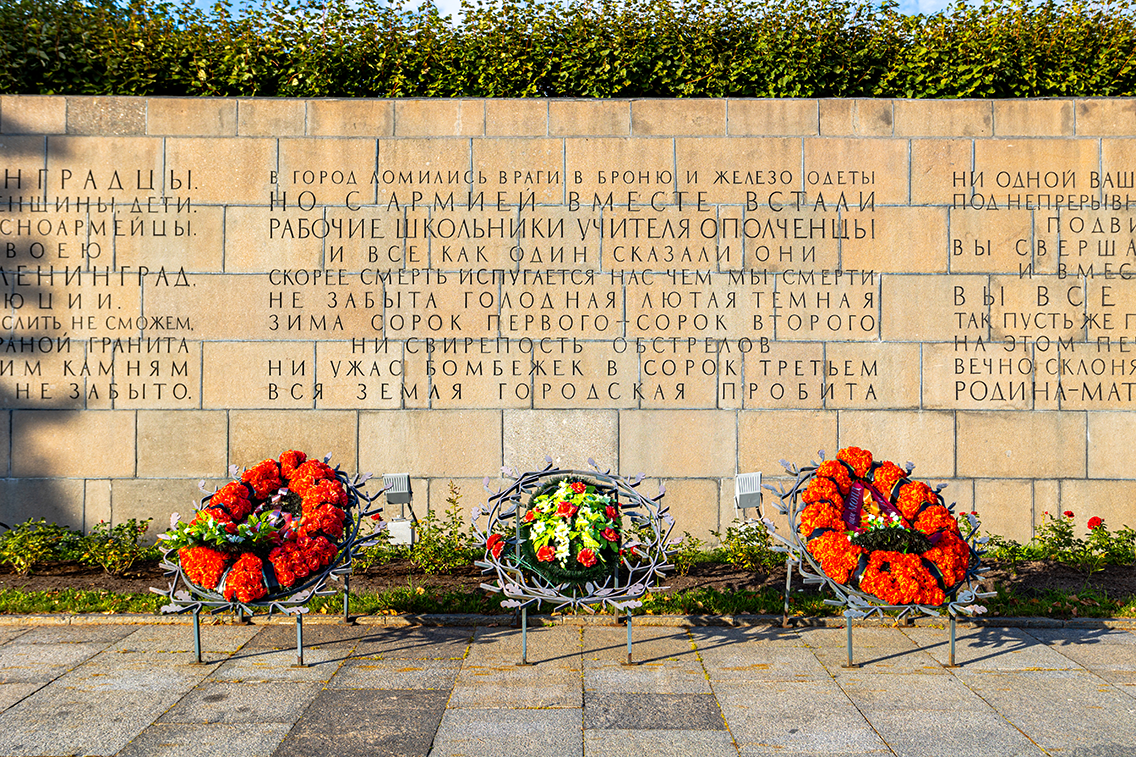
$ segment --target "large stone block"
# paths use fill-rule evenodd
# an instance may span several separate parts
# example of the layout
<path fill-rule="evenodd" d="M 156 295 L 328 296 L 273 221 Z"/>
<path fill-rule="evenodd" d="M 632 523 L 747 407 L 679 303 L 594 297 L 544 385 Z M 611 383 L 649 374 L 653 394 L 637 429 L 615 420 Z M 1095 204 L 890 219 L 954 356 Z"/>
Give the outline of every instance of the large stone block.
<path fill-rule="evenodd" d="M 552 136 L 626 136 L 630 134 L 631 116 L 631 102 L 623 101 L 591 100 L 550 100 L 548 108 L 548 133 Z"/>
<path fill-rule="evenodd" d="M 67 101 L 64 96 L 2 95 L 0 99 L 0 134 L 66 134 Z"/>
<path fill-rule="evenodd" d="M 546 136 L 549 132 L 549 101 L 540 99 L 490 99 L 485 102 L 485 136 L 493 137 Z"/>
<path fill-rule="evenodd" d="M 84 481 L 77 479 L 47 478 L 0 478 L 0 521 L 12 527 L 33 519 L 43 519 L 77 530 L 84 529 Z"/>
<path fill-rule="evenodd" d="M 312 136 L 349 137 L 361 136 L 388 137 L 393 135 L 394 113 L 394 102 L 389 100 L 350 100 L 316 99 L 308 102 L 307 121 L 307 133 Z"/>
<path fill-rule="evenodd" d="M 202 495 L 196 479 L 120 479 L 111 481 L 111 511 L 110 524 L 117 525 L 132 519 L 143 521 L 152 518 L 145 536 L 146 541 L 154 544 L 158 535 L 169 529 L 172 515 L 178 513 L 183 521 L 191 519 Z"/>
<path fill-rule="evenodd" d="M 819 133 L 823 136 L 846 136 L 879 137 L 894 136 L 894 102 L 890 100 L 843 98 L 836 99 L 826 98 L 819 101 Z"/>
<path fill-rule="evenodd" d="M 1083 413 L 1035 411 L 1031 412 L 959 412 L 957 418 L 958 475 L 991 478 L 1011 478 L 1084 477 L 1086 472 L 1086 419 Z"/>
<path fill-rule="evenodd" d="M 896 100 L 895 105 L 895 121 L 894 132 L 896 136 L 927 137 L 972 137 L 991 136 L 993 132 L 993 114 L 991 102 L 986 100 Z"/>
<path fill-rule="evenodd" d="M 237 123 L 238 135 L 250 137 L 275 137 L 301 135 L 305 130 L 306 107 L 304 101 L 284 98 L 250 98 L 238 100 Z"/>
<path fill-rule="evenodd" d="M 221 411 L 169 411 L 150 410 L 139 412 L 137 421 L 138 477 L 223 477 L 227 474 L 228 415 Z"/>
<path fill-rule="evenodd" d="M 1004 137 L 1074 136 L 1075 104 L 1070 100 L 1038 100 L 1030 99 L 1020 100 L 1008 99 L 993 101 L 994 125 L 994 135 Z"/>
<path fill-rule="evenodd" d="M 394 101 L 394 135 L 398 137 L 428 137 L 479 136 L 485 134 L 485 105 L 483 100 L 399 99 Z"/>
<path fill-rule="evenodd" d="M 620 412 L 619 445 L 620 468 L 624 475 L 636 475 L 641 472 L 650 476 L 669 477 L 730 476 L 734 470 L 737 433 L 734 412 L 714 410 L 626 410 Z"/>
<path fill-rule="evenodd" d="M 618 445 L 618 413 L 614 410 L 548 410 L 532 411 L 506 410 L 503 414 L 503 444 L 504 464 L 518 471 L 539 470 L 545 466 L 545 457 L 551 457 L 554 465 L 558 467 L 589 470 L 587 460 L 591 458 L 604 469 L 619 470 Z"/>
<path fill-rule="evenodd" d="M 781 459 L 800 467 L 819 460 L 818 452 L 824 450 L 830 459 L 837 453 L 837 413 L 833 411 L 815 410 L 792 411 L 784 410 L 744 411 L 738 418 L 738 451 L 739 473 L 762 472 L 763 479 L 786 475 Z"/>
<path fill-rule="evenodd" d="M 820 112 L 817 100 L 805 99 L 732 99 L 727 101 L 727 133 L 732 136 L 772 136 L 779 135 L 802 136 L 813 136 L 819 133 Z"/>
<path fill-rule="evenodd" d="M 113 477 L 132 476 L 136 474 L 136 414 L 132 411 L 82 411 L 21 410 L 12 412 L 12 445 L 11 474 L 18 477 Z"/>
<path fill-rule="evenodd" d="M 1112 532 L 1124 527 L 1136 528 L 1136 518 L 1132 510 L 1131 503 L 1136 495 L 1136 480 L 1060 480 L 1061 508 L 1074 512 L 1075 531 L 1080 536 L 1087 534 L 1087 521 L 1093 517 L 1101 517 Z"/>
<path fill-rule="evenodd" d="M 146 119 L 146 133 L 150 135 L 173 136 L 237 136 L 237 101 L 228 99 L 198 98 L 152 98 L 147 101 Z"/>
<path fill-rule="evenodd" d="M 647 478 L 637 487 L 642 495 L 656 499 L 661 484 L 666 489 L 660 503 L 669 509 L 669 513 L 675 521 L 670 540 L 679 540 L 686 533 L 709 544 L 714 542 L 715 538 L 711 532 L 724 530 L 728 523 L 722 523 L 720 516 L 720 483 L 718 479 L 678 478 L 666 479 Z"/>
<path fill-rule="evenodd" d="M 855 446 L 870 450 L 876 460 L 891 460 L 901 466 L 908 461 L 914 462 L 920 477 L 948 478 L 955 475 L 955 462 L 956 446 L 953 414 L 948 412 L 918 411 L 858 411 L 848 410 L 839 412 L 839 447 Z M 961 469 L 959 474 L 966 475 Z"/>
<path fill-rule="evenodd" d="M 1076 132 L 1078 136 L 1136 136 L 1136 105 L 1130 98 L 1093 98 L 1076 100 Z"/>
<path fill-rule="evenodd" d="M 131 97 L 80 97 L 67 97 L 67 133 L 79 135 L 139 135 L 145 133 L 146 119 L 146 105 L 144 100 Z"/>
<path fill-rule="evenodd" d="M 908 164 L 908 141 L 899 139 L 880 139 L 864 140 L 842 137 L 804 139 L 804 166 L 806 182 L 806 191 L 811 198 L 814 193 L 822 193 L 830 203 L 835 201 L 843 191 L 850 205 L 864 195 L 874 194 L 874 202 L 879 205 L 909 202 Z"/>
<path fill-rule="evenodd" d="M 251 466 L 266 458 L 278 458 L 281 453 L 293 449 L 305 452 L 309 457 L 322 459 L 328 453 L 332 454 L 331 466 L 339 465 L 349 474 L 357 471 L 358 433 L 357 413 L 344 411 L 278 410 L 229 411 L 228 446 L 228 463 L 237 465 L 243 468 Z"/>
<path fill-rule="evenodd" d="M 726 133 L 726 120 L 727 100 L 674 99 L 662 100 L 636 100 L 631 102 L 631 123 L 632 135 L 641 136 L 712 135 L 722 135 Z"/>
<path fill-rule="evenodd" d="M 495 474 L 502 465 L 502 412 L 497 410 L 407 410 L 403 411 L 364 411 L 359 413 L 360 466 L 365 470 L 407 472 L 415 476 L 444 477 L 475 477 Z"/>
<path fill-rule="evenodd" d="M 985 536 L 994 534 L 1024 543 L 1033 537 L 1034 517 L 1033 484 L 1028 480 L 1000 479 L 980 479 L 974 482 L 974 508 L 977 512 L 981 523 L 981 531 Z M 966 512 L 960 508 L 957 512 Z"/>
<path fill-rule="evenodd" d="M 166 170 L 188 183 L 178 192 L 191 195 L 193 202 L 248 204 L 267 204 L 276 187 L 271 176 L 277 169 L 276 140 L 247 138 L 167 138 L 165 142 Z"/>

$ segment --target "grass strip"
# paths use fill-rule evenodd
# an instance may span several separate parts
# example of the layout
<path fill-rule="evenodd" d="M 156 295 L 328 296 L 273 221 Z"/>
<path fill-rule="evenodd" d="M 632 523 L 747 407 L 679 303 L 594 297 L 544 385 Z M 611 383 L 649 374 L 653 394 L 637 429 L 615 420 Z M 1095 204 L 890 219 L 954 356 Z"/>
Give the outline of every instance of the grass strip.
<path fill-rule="evenodd" d="M 1028 596 L 999 585 L 997 596 L 986 601 L 988 617 L 1047 617 L 1057 619 L 1092 618 L 1136 618 L 1136 596 L 1113 598 L 1101 591 L 1087 590 L 1071 593 L 1054 589 Z M 512 611 L 501 607 L 502 595 L 437 589 L 430 585 L 408 585 L 375 592 L 352 593 L 350 603 L 352 615 L 436 614 L 441 613 L 500 614 Z M 158 613 L 166 600 L 161 596 L 145 593 L 118 593 L 105 590 L 66 589 L 54 591 L 27 591 L 16 589 L 0 589 L 0 614 Z M 754 591 L 699 588 L 668 594 L 648 594 L 634 614 L 688 614 L 692 615 L 781 614 L 784 600 L 778 590 L 770 588 Z M 820 617 L 839 615 L 839 607 L 824 604 L 825 594 L 800 593 L 790 599 L 790 615 Z M 314 598 L 310 605 L 312 613 L 333 615 L 342 612 L 342 594 Z"/>

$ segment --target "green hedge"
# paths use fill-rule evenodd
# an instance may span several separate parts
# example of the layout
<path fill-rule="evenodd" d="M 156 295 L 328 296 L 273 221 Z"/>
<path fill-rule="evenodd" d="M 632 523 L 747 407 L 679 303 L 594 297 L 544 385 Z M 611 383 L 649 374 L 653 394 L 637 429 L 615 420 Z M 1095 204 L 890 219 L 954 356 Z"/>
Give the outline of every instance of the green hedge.
<path fill-rule="evenodd" d="M 421 12 L 381 6 L 373 0 L 314 0 L 237 8 L 220 3 L 207 13 L 190 7 L 136 0 L 123 8 L 112 0 L 0 0 L 0 93 L 241 96 L 720 97 L 1004 97 L 1132 95 L 1136 89 L 1136 15 L 1129 0 L 1090 5 L 1020 0 L 956 6 L 934 16 L 904 16 L 889 2 L 879 5 L 831 0 L 790 0 L 785 4 L 704 0 L 637 0 L 557 3 L 510 0 L 467 8 L 464 20 L 450 24 L 427 5 Z"/>

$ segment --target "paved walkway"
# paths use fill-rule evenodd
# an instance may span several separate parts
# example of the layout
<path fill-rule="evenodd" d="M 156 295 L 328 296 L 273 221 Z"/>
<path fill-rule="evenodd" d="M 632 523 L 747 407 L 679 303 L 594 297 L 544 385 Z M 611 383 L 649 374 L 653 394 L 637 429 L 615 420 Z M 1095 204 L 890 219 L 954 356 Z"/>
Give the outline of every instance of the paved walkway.
<path fill-rule="evenodd" d="M 204 625 L 205 665 L 193 664 L 191 629 L 185 625 L 6 626 L 0 633 L 0 755 L 337 755 L 415 755 L 485 757 L 603 755 L 903 755 L 1076 755 L 1102 757 L 1136 754 L 1136 633 L 1131 630 L 960 628 L 957 669 L 946 669 L 947 637 L 944 628 L 855 628 L 857 669 L 845 669 L 845 632 L 838 628 L 634 628 L 636 666 L 626 668 L 624 628 L 555 626 L 530 631 L 530 667 L 519 667 L 520 633 L 510 628 L 353 626 L 305 625 L 306 668 L 296 668 L 293 625 Z"/>

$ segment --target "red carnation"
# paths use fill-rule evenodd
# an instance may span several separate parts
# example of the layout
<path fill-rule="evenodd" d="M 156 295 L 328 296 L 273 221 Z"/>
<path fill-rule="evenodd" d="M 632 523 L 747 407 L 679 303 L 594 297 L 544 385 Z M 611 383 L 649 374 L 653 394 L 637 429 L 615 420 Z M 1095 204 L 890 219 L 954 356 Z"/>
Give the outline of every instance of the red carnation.
<path fill-rule="evenodd" d="M 1103 520 L 1099 517 L 1095 516 L 1090 518 L 1087 525 L 1089 530 L 1094 530 L 1102 526 L 1103 526 Z"/>
<path fill-rule="evenodd" d="M 537 558 L 539 561 L 552 562 L 555 558 L 555 552 L 552 547 L 546 545 L 546 546 L 540 548 L 537 552 Z"/>
<path fill-rule="evenodd" d="M 610 528 L 606 528 L 601 532 L 601 536 L 605 539 L 612 542 L 618 541 L 619 537 L 618 533 L 614 529 Z"/>
<path fill-rule="evenodd" d="M 503 550 L 504 544 L 504 538 L 499 534 L 492 534 L 487 538 L 486 546 L 494 558 L 499 558 Z"/>
<path fill-rule="evenodd" d="M 583 494 L 586 490 L 586 484 L 577 481 L 572 483 L 570 487 L 574 493 L 579 494 Z"/>
<path fill-rule="evenodd" d="M 577 561 L 585 567 L 591 567 L 596 564 L 597 560 L 595 553 L 592 549 L 585 548 L 581 550 L 577 556 Z"/>

